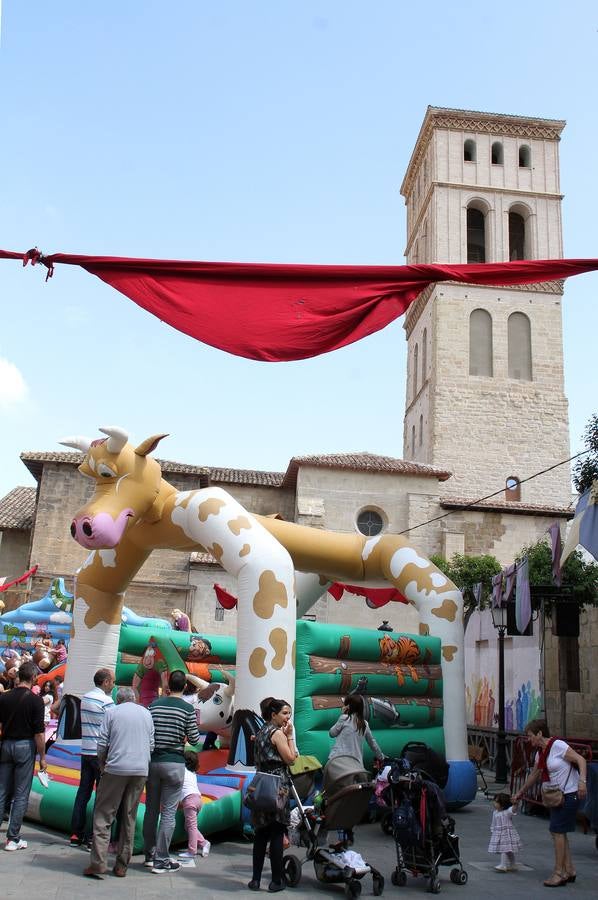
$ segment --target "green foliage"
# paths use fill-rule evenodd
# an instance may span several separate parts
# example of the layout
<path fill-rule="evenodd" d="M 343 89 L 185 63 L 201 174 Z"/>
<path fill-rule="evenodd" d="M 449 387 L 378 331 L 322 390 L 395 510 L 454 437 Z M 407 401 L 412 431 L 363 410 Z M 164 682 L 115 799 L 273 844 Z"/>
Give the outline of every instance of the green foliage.
<path fill-rule="evenodd" d="M 580 494 L 584 492 L 591 487 L 593 481 L 598 478 L 598 414 L 594 414 L 589 420 L 584 432 L 584 440 L 586 448 L 590 452 L 582 458 L 577 460 L 573 467 L 573 481 L 576 488 Z"/>
<path fill-rule="evenodd" d="M 478 583 L 482 583 L 482 606 L 486 605 L 490 596 L 492 588 L 492 577 L 500 572 L 502 567 L 496 558 L 490 555 L 474 556 L 467 556 L 460 554 L 455 554 L 450 561 L 439 555 L 430 556 L 432 563 L 451 579 L 464 595 L 464 605 L 467 620 L 475 607 L 475 602 L 472 592 L 473 587 Z"/>
<path fill-rule="evenodd" d="M 562 587 L 571 593 L 570 599 L 576 600 L 582 607 L 586 605 L 598 605 L 598 565 L 593 562 L 587 562 L 580 551 L 576 550 L 567 558 L 562 571 Z M 528 557 L 530 586 L 539 587 L 552 586 L 552 557 L 551 548 L 546 538 L 535 544 L 522 548 L 516 559 L 517 563 L 526 556 Z M 541 595 L 540 591 L 532 591 L 532 606 L 537 609 Z M 551 603 L 544 598 L 546 613 L 550 612 Z"/>

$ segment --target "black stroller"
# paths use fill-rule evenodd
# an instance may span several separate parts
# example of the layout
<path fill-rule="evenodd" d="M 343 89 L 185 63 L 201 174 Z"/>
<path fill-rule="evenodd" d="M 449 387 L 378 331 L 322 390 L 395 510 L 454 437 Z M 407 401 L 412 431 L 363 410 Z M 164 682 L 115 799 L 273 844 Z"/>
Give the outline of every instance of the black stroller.
<path fill-rule="evenodd" d="M 366 814 L 373 789 L 373 783 L 368 774 L 358 767 L 354 758 L 338 756 L 329 761 L 325 771 L 323 801 L 321 808 L 304 808 L 294 784 L 292 790 L 300 819 L 299 830 L 300 844 L 306 848 L 306 856 L 302 859 L 293 853 L 287 853 L 284 858 L 284 874 L 288 886 L 295 887 L 300 883 L 303 864 L 313 860 L 316 878 L 321 882 L 343 884 L 346 896 L 354 899 L 361 894 L 361 879 L 371 874 L 373 881 L 373 894 L 380 897 L 384 888 L 384 877 L 380 872 L 362 859 L 363 865 L 356 863 L 355 854 L 348 851 L 348 840 L 343 840 L 333 846 L 327 847 L 320 845 L 327 831 L 336 829 L 351 833 L 353 828 L 361 822 Z"/>
<path fill-rule="evenodd" d="M 442 791 L 435 782 L 426 779 L 417 771 L 406 771 L 402 759 L 390 766 L 387 791 L 390 808 L 390 822 L 383 823 L 383 829 L 388 833 L 390 823 L 395 843 L 397 864 L 391 875 L 391 883 L 399 888 L 407 885 L 408 873 L 415 877 L 422 876 L 428 879 L 428 892 L 440 893 L 440 883 L 438 872 L 439 866 L 453 866 L 450 872 L 450 878 L 453 883 L 463 885 L 467 883 L 468 877 L 460 858 L 458 837 L 455 833 L 455 822 L 446 812 Z"/>

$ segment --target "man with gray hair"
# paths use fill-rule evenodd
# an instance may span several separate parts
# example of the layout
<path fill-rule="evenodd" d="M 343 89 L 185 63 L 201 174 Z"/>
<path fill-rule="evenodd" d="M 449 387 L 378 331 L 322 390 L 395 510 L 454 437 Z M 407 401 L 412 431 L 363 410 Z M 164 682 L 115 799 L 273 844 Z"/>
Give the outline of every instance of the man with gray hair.
<path fill-rule="evenodd" d="M 122 687 L 117 690 L 116 705 L 107 709 L 101 726 L 97 744 L 98 762 L 102 773 L 97 792 L 93 822 L 93 836 L 90 863 L 83 873 L 86 877 L 102 879 L 107 867 L 107 856 L 111 824 L 120 805 L 122 817 L 115 864 L 112 872 L 118 877 L 125 877 L 132 852 L 137 810 L 148 773 L 151 752 L 154 747 L 154 727 L 152 717 L 145 708 L 137 704 L 134 690 L 130 687 Z"/>

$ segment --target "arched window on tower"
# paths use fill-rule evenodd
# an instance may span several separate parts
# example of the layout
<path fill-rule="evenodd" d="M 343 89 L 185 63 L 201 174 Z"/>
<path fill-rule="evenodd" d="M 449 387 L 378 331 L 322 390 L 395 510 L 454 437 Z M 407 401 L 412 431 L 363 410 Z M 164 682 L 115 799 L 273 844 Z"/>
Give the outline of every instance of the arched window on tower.
<path fill-rule="evenodd" d="M 422 363 L 421 367 L 422 379 L 422 386 L 425 384 L 427 376 L 427 329 L 424 329 L 422 337 Z"/>
<path fill-rule="evenodd" d="M 474 207 L 468 207 L 467 212 L 467 263 L 486 263 L 486 256 L 485 215 L 481 210 Z"/>
<path fill-rule="evenodd" d="M 416 342 L 414 349 L 413 377 L 413 398 L 417 397 L 418 389 L 418 366 L 419 348 Z"/>
<path fill-rule="evenodd" d="M 520 145 L 518 153 L 518 163 L 520 168 L 531 168 L 531 151 L 529 145 Z"/>
<path fill-rule="evenodd" d="M 411 444 L 411 453 L 413 459 L 415 455 L 416 429 L 414 424 L 412 427 Z"/>
<path fill-rule="evenodd" d="M 521 486 L 520 481 L 517 476 L 512 475 L 507 478 L 505 484 L 505 499 L 517 501 L 521 500 Z"/>
<path fill-rule="evenodd" d="M 504 158 L 503 151 L 503 147 L 502 142 L 496 141 L 492 144 L 491 153 L 491 161 L 493 165 L 503 165 Z"/>
<path fill-rule="evenodd" d="M 492 321 L 491 315 L 485 309 L 474 309 L 470 315 L 469 328 L 469 375 L 492 377 L 493 373 Z"/>
<path fill-rule="evenodd" d="M 514 379 L 532 381 L 532 357 L 531 334 L 531 324 L 529 318 L 524 313 L 516 312 L 509 316 L 508 323 L 508 377 Z"/>
<path fill-rule="evenodd" d="M 467 139 L 464 141 L 463 154 L 463 158 L 465 162 L 476 162 L 476 142 L 472 139 Z"/>
<path fill-rule="evenodd" d="M 523 260 L 527 258 L 526 251 L 526 223 L 524 217 L 519 213 L 510 211 L 508 216 L 509 236 L 509 261 Z"/>
<path fill-rule="evenodd" d="M 419 423 L 419 446 L 422 447 L 423 443 L 423 414 L 420 414 Z"/>

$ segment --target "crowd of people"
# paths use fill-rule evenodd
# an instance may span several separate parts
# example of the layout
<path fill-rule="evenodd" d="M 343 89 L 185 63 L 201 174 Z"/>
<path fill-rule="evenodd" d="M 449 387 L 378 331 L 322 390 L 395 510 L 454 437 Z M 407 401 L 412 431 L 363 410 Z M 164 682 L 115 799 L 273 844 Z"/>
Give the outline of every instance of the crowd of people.
<path fill-rule="evenodd" d="M 93 686 L 81 699 L 81 760 L 80 781 L 73 805 L 70 843 L 92 851 L 83 873 L 87 878 L 102 879 L 107 871 L 109 853 L 114 854 L 113 875 L 125 878 L 132 854 L 137 812 L 143 790 L 146 794 L 143 834 L 144 865 L 154 874 L 175 873 L 186 860 L 210 854 L 210 843 L 197 827 L 202 800 L 197 780 L 199 755 L 186 747 L 199 744 L 201 740 L 186 671 L 172 671 L 167 677 L 163 692 L 147 706 L 132 686 L 119 687 L 113 702 L 115 678 L 111 669 L 101 668 L 95 673 Z M 535 720 L 526 726 L 526 738 L 536 754 L 530 774 L 512 798 L 506 792 L 495 796 L 489 853 L 501 854 L 497 872 L 516 871 L 521 841 L 512 821 L 519 801 L 536 781 L 561 791 L 562 801 L 549 810 L 555 860 L 553 873 L 544 882 L 545 887 L 558 887 L 577 879 L 567 835 L 575 829 L 577 807 L 586 794 L 586 761 L 563 741 L 550 738 L 545 721 Z M 9 811 L 5 851 L 27 849 L 27 842 L 21 838 L 21 828 L 28 801 L 37 756 L 40 774 L 46 773 L 46 726 L 59 701 L 60 682 L 47 680 L 36 690 L 40 669 L 30 658 L 19 663 L 11 689 L 0 692 L 0 823 Z M 268 850 L 271 870 L 269 893 L 284 890 L 283 858 L 290 815 L 290 768 L 298 755 L 289 702 L 268 696 L 259 705 L 264 724 L 255 737 L 254 753 L 257 772 L 280 776 L 283 800 L 272 813 L 253 808 L 251 817 L 254 833 L 252 877 L 248 889 L 258 891 Z M 336 757 L 351 757 L 363 768 L 363 746 L 366 742 L 379 760 L 384 757 L 365 720 L 363 698 L 354 694 L 344 698 L 341 715 L 329 733 L 335 740 L 327 766 L 334 766 Z M 174 859 L 169 853 L 178 807 L 183 810 L 188 844 Z M 95 787 L 93 818 L 88 822 L 87 808 Z"/>
<path fill-rule="evenodd" d="M 24 663 L 32 663 L 36 676 L 43 675 L 67 662 L 68 654 L 65 640 L 60 637 L 55 643 L 46 632 L 41 632 L 34 637 L 32 644 L 24 644 L 13 638 L 0 654 L 0 694 L 15 687 L 19 670 Z M 34 693 L 51 693 L 55 694 L 53 702 L 55 706 L 54 714 L 57 710 L 57 703 L 61 696 L 63 678 L 59 675 L 43 681 L 43 685 L 34 684 L 33 689 Z M 45 720 L 48 721 L 52 714 L 50 710 L 53 705 L 46 701 L 50 713 Z M 46 682 L 50 682 L 50 687 L 45 687 Z"/>

